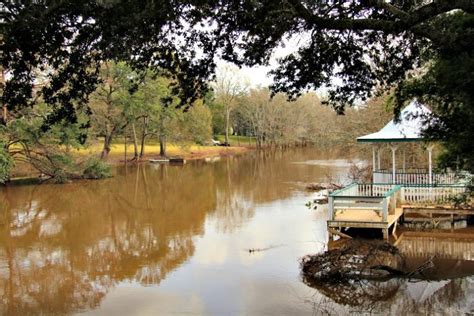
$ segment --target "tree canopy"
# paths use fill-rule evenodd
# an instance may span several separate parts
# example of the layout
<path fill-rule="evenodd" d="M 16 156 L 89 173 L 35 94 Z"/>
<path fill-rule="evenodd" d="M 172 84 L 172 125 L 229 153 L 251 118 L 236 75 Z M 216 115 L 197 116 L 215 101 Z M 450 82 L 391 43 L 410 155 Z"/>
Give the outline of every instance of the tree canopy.
<path fill-rule="evenodd" d="M 27 106 L 35 97 L 35 92 L 40 92 L 46 103 L 56 106 L 50 120 L 68 118 L 74 121 L 74 108 L 83 103 L 97 83 L 100 62 L 107 60 L 125 61 L 137 70 L 156 68 L 173 78 L 174 93 L 180 93 L 182 104 L 189 104 L 207 90 L 206 81 L 214 74 L 216 57 L 238 64 L 249 66 L 268 63 L 274 50 L 296 36 L 303 38 L 297 51 L 281 59 L 274 72 L 273 93 L 284 92 L 292 99 L 305 90 L 328 86 L 329 101 L 341 114 L 344 109 L 381 91 L 395 91 L 395 110 L 399 110 L 404 101 L 415 96 L 431 101 L 440 124 L 428 130 L 430 136 L 451 142 L 466 165 L 473 167 L 466 152 L 473 131 L 459 133 L 459 118 L 473 120 L 472 87 L 473 61 L 472 52 L 474 2 L 469 0 L 360 0 L 356 1 L 272 0 L 184 0 L 127 1 L 123 0 L 88 0 L 84 1 L 60 0 L 24 1 L 4 1 L 2 8 L 2 66 L 12 75 L 2 92 L 2 101 L 9 107 Z M 48 74 L 50 84 L 42 87 L 35 86 L 37 68 Z"/>

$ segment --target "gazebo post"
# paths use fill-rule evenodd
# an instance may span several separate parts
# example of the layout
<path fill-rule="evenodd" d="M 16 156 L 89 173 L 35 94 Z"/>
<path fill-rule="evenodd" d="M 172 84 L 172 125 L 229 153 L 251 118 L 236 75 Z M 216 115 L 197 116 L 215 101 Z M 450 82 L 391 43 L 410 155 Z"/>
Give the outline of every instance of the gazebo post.
<path fill-rule="evenodd" d="M 392 155 L 392 183 L 395 184 L 396 184 L 396 154 L 397 146 L 393 145 L 391 145 Z"/>
<path fill-rule="evenodd" d="M 373 153 L 372 162 L 372 171 L 375 172 L 376 170 L 376 150 L 375 146 L 372 146 L 372 155 Z"/>
<path fill-rule="evenodd" d="M 432 165 L 432 151 L 434 146 L 431 143 L 427 148 L 428 153 L 429 171 L 429 184 L 432 185 L 433 183 Z"/>
<path fill-rule="evenodd" d="M 380 146 L 377 146 L 377 170 L 381 170 L 381 166 L 380 151 Z"/>
<path fill-rule="evenodd" d="M 406 150 L 404 147 L 402 151 L 403 157 L 403 171 L 405 174 L 406 170 Z"/>

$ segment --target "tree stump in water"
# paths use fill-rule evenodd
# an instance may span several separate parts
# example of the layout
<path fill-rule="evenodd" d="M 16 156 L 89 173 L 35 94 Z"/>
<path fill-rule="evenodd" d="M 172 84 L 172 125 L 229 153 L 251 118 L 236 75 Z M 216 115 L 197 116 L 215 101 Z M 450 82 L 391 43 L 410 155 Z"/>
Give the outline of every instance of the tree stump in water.
<path fill-rule="evenodd" d="M 320 281 L 329 282 L 339 282 L 343 280 L 356 279 L 386 279 L 395 275 L 404 275 L 403 269 L 404 259 L 397 248 L 385 242 L 379 241 L 372 241 L 350 240 L 342 247 L 338 249 L 333 249 L 317 255 L 309 255 L 301 259 L 301 265 L 303 277 L 308 282 Z"/>

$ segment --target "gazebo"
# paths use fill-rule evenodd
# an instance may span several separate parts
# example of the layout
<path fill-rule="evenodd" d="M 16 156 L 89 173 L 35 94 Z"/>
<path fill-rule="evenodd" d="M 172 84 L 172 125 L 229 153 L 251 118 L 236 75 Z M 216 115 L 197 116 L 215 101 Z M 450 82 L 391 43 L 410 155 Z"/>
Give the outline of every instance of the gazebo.
<path fill-rule="evenodd" d="M 407 106 L 403 110 L 399 121 L 392 120 L 377 132 L 356 138 L 359 143 L 373 143 L 372 167 L 373 171 L 373 183 L 353 183 L 348 186 L 329 195 L 329 219 L 327 223 L 330 235 L 348 236 L 342 232 L 343 228 L 373 228 L 382 229 L 384 239 L 388 238 L 389 228 L 393 227 L 392 233 L 395 233 L 398 220 L 403 215 L 407 218 L 407 212 L 417 212 L 424 216 L 428 209 L 428 220 L 433 220 L 433 214 L 440 214 L 454 223 L 454 219 L 471 214 L 470 210 L 460 210 L 447 206 L 451 198 L 466 191 L 466 184 L 459 179 L 454 172 L 440 173 L 434 173 L 432 161 L 433 144 L 423 138 L 424 123 L 422 118 L 431 113 L 427 107 L 414 100 Z M 426 144 L 428 155 L 428 170 L 424 169 L 407 170 L 404 151 L 403 156 L 402 168 L 397 170 L 397 150 L 404 142 L 418 142 Z M 391 170 L 381 170 L 380 151 L 383 144 L 387 145 L 391 148 L 392 158 Z"/>
<path fill-rule="evenodd" d="M 423 118 L 432 113 L 427 107 L 415 100 L 414 100 L 402 110 L 399 121 L 392 120 L 377 132 L 363 136 L 357 138 L 357 142 L 374 144 L 372 151 L 373 153 L 372 166 L 374 183 L 411 184 L 433 184 L 434 182 L 443 183 L 451 183 L 454 179 L 454 175 L 447 176 L 447 174 L 437 175 L 435 180 L 433 173 L 432 153 L 434 145 L 427 142 L 423 137 L 424 124 L 423 123 Z M 396 162 L 396 154 L 400 144 L 408 142 L 425 142 L 428 154 L 428 169 L 420 169 L 407 171 L 406 166 L 405 152 L 403 150 L 403 163 L 401 169 L 397 169 Z M 391 171 L 381 169 L 380 160 L 380 149 L 383 144 L 388 144 L 392 153 L 392 167 Z"/>

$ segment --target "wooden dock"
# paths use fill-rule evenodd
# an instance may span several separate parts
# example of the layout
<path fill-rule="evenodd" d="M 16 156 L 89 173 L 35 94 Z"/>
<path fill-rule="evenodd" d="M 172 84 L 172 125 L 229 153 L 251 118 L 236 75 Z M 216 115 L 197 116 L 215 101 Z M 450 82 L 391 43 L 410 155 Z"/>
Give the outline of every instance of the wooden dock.
<path fill-rule="evenodd" d="M 434 223 L 445 222 L 449 222 L 453 225 L 455 221 L 460 220 L 467 219 L 468 216 L 474 216 L 474 209 L 458 208 L 450 206 L 436 206 L 432 205 L 428 206 L 404 204 L 402 206 L 404 213 L 404 221 L 409 222 L 429 222 Z"/>
<path fill-rule="evenodd" d="M 363 228 L 382 229 L 384 239 L 388 239 L 389 233 L 388 235 L 389 229 L 393 226 L 392 234 L 396 233 L 397 222 L 403 214 L 403 210 L 400 208 L 396 208 L 394 214 L 388 214 L 386 221 L 383 221 L 383 217 L 379 212 L 371 210 L 351 210 L 337 211 L 335 214 L 334 219 L 327 221 L 327 225 L 330 235 L 337 235 L 345 237 L 349 236 L 341 232 L 342 228 Z"/>
<path fill-rule="evenodd" d="M 342 228 L 365 228 L 382 229 L 384 239 L 388 239 L 389 228 L 393 226 L 393 232 L 395 232 L 398 219 L 404 214 L 400 204 L 400 186 L 387 184 L 361 184 L 355 183 L 347 187 L 332 193 L 328 198 L 330 218 L 327 222 L 328 231 L 331 237 L 338 235 L 344 237 L 351 237 L 341 232 Z"/>
<path fill-rule="evenodd" d="M 424 186 L 403 186 L 391 184 L 380 184 L 374 183 L 364 184 L 354 183 L 329 195 L 328 202 L 330 219 L 326 222 L 330 238 L 336 235 L 344 237 L 351 237 L 342 232 L 342 228 L 363 228 L 382 229 L 384 240 L 389 238 L 389 229 L 393 227 L 392 234 L 396 232 L 397 222 L 403 216 L 403 221 L 438 223 L 442 221 L 450 221 L 454 225 L 455 220 L 464 219 L 474 214 L 474 208 L 462 209 L 450 206 L 446 203 L 451 196 L 465 192 L 466 188 L 462 186 L 452 185 Z"/>

